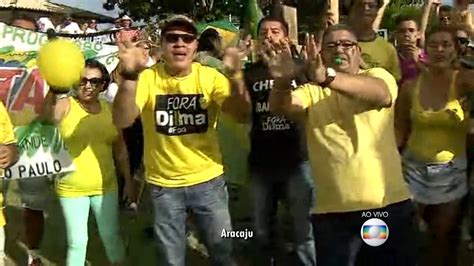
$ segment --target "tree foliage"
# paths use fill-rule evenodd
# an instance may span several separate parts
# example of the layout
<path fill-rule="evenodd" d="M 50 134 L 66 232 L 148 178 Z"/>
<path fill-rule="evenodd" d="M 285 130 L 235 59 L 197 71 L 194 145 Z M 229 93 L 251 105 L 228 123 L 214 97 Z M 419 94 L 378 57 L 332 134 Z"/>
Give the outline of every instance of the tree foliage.
<path fill-rule="evenodd" d="M 191 17 L 197 21 L 211 21 L 223 19 L 228 19 L 230 14 L 234 21 L 239 21 L 243 18 L 246 0 L 122 0 L 118 6 L 134 19 L 141 19 L 150 20 L 155 18 L 162 19 L 172 13 L 179 14 L 185 14 Z M 325 19 L 325 15 L 327 4 L 327 0 L 283 0 L 283 4 L 296 5 L 298 9 L 298 28 L 300 33 L 311 32 L 316 32 L 322 29 Z M 422 8 L 420 1 L 412 0 L 392 0 L 385 11 L 381 27 L 392 31 L 395 27 L 395 19 L 399 16 L 413 16 L 419 20 L 421 17 Z M 268 14 L 271 8 L 270 5 L 274 0 L 258 0 L 265 15 Z M 347 3 L 351 0 L 340 0 L 341 15 L 347 13 Z"/>
<path fill-rule="evenodd" d="M 313 32 L 317 32 L 323 29 L 326 17 L 327 1 L 325 0 L 298 0 L 298 30 L 300 33 Z"/>
<path fill-rule="evenodd" d="M 132 17 L 136 19 L 142 19 L 149 20 L 155 18 L 161 19 L 172 13 L 179 14 L 185 14 L 197 20 L 212 21 L 226 18 L 230 15 L 234 17 L 240 17 L 243 9 L 243 0 L 150 0 L 123 0 L 119 5 L 119 7 Z"/>
<path fill-rule="evenodd" d="M 422 2 L 416 2 L 412 0 L 391 0 L 390 4 L 387 7 L 384 13 L 383 19 L 380 28 L 386 29 L 390 32 L 396 29 L 396 25 L 395 25 L 397 18 L 402 17 L 411 17 L 416 19 L 420 24 L 423 10 Z M 430 18 L 430 23 L 428 23 L 428 29 L 434 25 L 436 25 L 436 21 L 435 16 L 431 15 Z"/>
<path fill-rule="evenodd" d="M 227 19 L 229 15 L 238 21 L 245 15 L 243 14 L 247 0 L 121 0 L 119 3 L 119 7 L 128 15 L 135 19 L 142 19 L 149 20 L 153 18 L 162 18 L 172 13 L 177 14 L 185 14 L 199 21 L 211 21 L 223 19 Z M 268 14 L 271 9 L 271 3 L 275 0 L 258 0 L 260 6 L 264 12 L 264 14 Z M 295 6 L 298 1 L 311 3 L 314 0 L 280 0 L 285 4 Z M 325 0 L 317 0 L 322 2 Z"/>

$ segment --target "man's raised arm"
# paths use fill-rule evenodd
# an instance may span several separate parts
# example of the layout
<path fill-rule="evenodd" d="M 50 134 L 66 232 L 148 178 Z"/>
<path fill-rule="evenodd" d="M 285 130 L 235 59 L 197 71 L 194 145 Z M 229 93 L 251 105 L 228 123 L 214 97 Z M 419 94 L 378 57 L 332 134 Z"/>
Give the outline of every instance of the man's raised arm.
<path fill-rule="evenodd" d="M 289 48 L 289 44 L 285 41 L 280 44 L 270 43 L 265 41 L 266 49 L 263 57 L 267 65 L 274 80 L 274 85 L 271 91 L 270 90 L 269 101 L 270 111 L 275 114 L 285 116 L 292 120 L 299 120 L 305 113 L 307 106 L 301 99 L 292 93 L 292 89 L 291 83 L 296 73 L 303 70 L 300 66 L 296 65 L 293 59 Z M 296 91 L 301 90 L 299 87 Z"/>
<path fill-rule="evenodd" d="M 365 76 L 360 74 L 354 75 L 355 74 L 338 73 L 335 79 L 328 87 L 333 90 L 337 91 L 350 97 L 359 99 L 373 105 L 376 109 L 392 106 L 392 99 L 387 82 L 393 81 L 391 85 L 396 86 L 396 83 L 394 79 L 389 73 L 382 69 L 380 71 L 374 70 L 380 73 L 380 77 Z"/>
<path fill-rule="evenodd" d="M 113 104 L 113 120 L 115 124 L 118 128 L 126 128 L 132 125 L 140 113 L 139 109 L 135 102 L 136 95 L 136 91 L 138 83 L 137 80 L 130 80 L 124 79 L 119 85 L 119 89 L 115 97 Z"/>
<path fill-rule="evenodd" d="M 274 82 L 274 86 L 270 93 L 269 99 L 270 111 L 278 115 L 282 115 L 287 117 L 292 120 L 299 120 L 305 114 L 306 106 L 301 99 L 296 96 L 292 94 L 291 85 L 291 78 L 276 78 Z"/>
<path fill-rule="evenodd" d="M 231 47 L 226 49 L 223 58 L 223 63 L 231 88 L 231 95 L 225 99 L 222 106 L 222 111 L 232 116 L 238 123 L 247 123 L 250 121 L 251 111 L 251 101 L 245 83 L 242 68 L 242 62 L 249 52 L 250 42 L 251 37 L 249 36 L 237 47 Z"/>
<path fill-rule="evenodd" d="M 119 49 L 119 61 L 120 73 L 123 80 L 120 82 L 118 91 L 113 104 L 113 121 L 118 128 L 125 128 L 131 126 L 136 119 L 140 114 L 140 110 L 136 103 L 136 96 L 140 72 L 146 68 L 146 64 L 148 59 L 148 55 L 146 50 L 136 44 L 132 44 L 131 42 L 124 42 L 122 43 L 118 43 Z"/>

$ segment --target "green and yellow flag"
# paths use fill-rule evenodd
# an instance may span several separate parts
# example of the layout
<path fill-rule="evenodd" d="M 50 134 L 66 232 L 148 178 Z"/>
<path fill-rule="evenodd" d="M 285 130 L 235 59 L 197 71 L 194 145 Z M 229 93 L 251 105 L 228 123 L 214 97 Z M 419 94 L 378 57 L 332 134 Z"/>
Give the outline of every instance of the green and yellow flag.
<path fill-rule="evenodd" d="M 248 0 L 246 6 L 246 8 L 244 17 L 245 23 L 246 21 L 247 29 L 245 30 L 251 34 L 253 39 L 257 39 L 258 35 L 257 33 L 258 29 L 257 29 L 259 21 L 263 18 L 263 14 L 262 11 L 259 6 L 257 0 Z"/>

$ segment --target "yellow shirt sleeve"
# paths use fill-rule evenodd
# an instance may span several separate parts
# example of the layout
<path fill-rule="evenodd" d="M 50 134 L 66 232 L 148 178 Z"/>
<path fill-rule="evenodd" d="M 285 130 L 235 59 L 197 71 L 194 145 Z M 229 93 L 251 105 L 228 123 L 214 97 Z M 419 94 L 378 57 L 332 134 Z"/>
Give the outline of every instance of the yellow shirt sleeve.
<path fill-rule="evenodd" d="M 136 90 L 135 102 L 141 113 L 146 104 L 149 100 L 149 94 L 150 96 L 149 89 L 150 87 L 153 82 L 153 78 L 154 70 L 152 69 L 146 69 L 140 74 Z"/>
<path fill-rule="evenodd" d="M 213 69 L 215 73 L 214 85 L 212 93 L 212 100 L 216 103 L 221 107 L 225 99 L 230 96 L 231 92 L 231 86 L 229 80 L 222 74 Z"/>
<path fill-rule="evenodd" d="M 303 85 L 302 85 L 297 88 L 293 91 L 292 92 L 292 96 L 298 98 L 301 102 L 303 108 L 305 109 L 309 107 L 309 106 L 313 104 L 313 98 L 311 94 L 312 89 L 313 90 L 317 90 L 318 88 L 319 87 L 308 83 Z"/>
<path fill-rule="evenodd" d="M 391 44 L 389 44 L 389 58 L 390 62 L 388 71 L 392 74 L 396 81 L 399 81 L 401 78 L 401 69 L 398 56 L 395 47 Z"/>
<path fill-rule="evenodd" d="M 16 143 L 15 134 L 14 136 L 13 126 L 7 111 L 3 103 L 1 101 L 0 103 L 0 128 L 1 126 L 0 135 L 0 143 L 3 144 L 11 144 Z"/>
<path fill-rule="evenodd" d="M 0 209 L 0 227 L 2 227 L 6 225 L 6 220 L 4 212 L 4 208 L 1 208 Z M 2 207 L 3 207 L 3 196 L 0 196 L 1 198 L 2 205 L 0 205 Z"/>
<path fill-rule="evenodd" d="M 398 95 L 398 86 L 394 76 L 386 70 L 383 68 L 372 68 L 365 71 L 365 75 L 381 79 L 385 82 L 390 92 L 392 100 L 392 107 L 395 103 L 396 99 Z"/>

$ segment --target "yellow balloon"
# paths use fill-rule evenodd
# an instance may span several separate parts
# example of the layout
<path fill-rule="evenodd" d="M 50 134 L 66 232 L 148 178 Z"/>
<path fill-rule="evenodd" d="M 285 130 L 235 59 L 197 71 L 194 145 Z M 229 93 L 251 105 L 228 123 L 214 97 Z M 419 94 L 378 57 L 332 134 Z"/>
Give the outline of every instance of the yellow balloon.
<path fill-rule="evenodd" d="M 80 47 L 71 41 L 63 39 L 56 39 L 51 41 L 50 41 L 41 47 L 38 53 L 37 64 L 42 77 L 50 86 L 54 86 L 56 90 L 60 90 L 66 92 L 75 84 L 79 82 L 83 70 L 85 66 L 85 59 Z"/>

